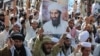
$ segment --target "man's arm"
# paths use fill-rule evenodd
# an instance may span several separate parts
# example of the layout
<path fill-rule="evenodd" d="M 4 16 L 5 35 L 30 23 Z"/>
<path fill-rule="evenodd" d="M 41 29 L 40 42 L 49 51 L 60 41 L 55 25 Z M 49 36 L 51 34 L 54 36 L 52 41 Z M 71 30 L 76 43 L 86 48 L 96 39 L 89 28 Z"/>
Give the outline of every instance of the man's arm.
<path fill-rule="evenodd" d="M 34 56 L 40 56 L 42 54 L 38 54 L 41 52 L 41 47 L 43 39 L 43 35 L 42 34 L 43 32 L 41 28 L 38 30 L 38 36 L 37 34 L 36 40 L 34 44 L 33 49 L 32 51 Z"/>
<path fill-rule="evenodd" d="M 9 49 L 6 47 L 5 47 L 1 49 L 0 52 L 0 56 L 11 56 L 11 52 L 10 49 Z"/>
<path fill-rule="evenodd" d="M 64 38 L 66 35 L 67 34 L 63 34 L 61 37 L 61 38 L 57 44 L 53 46 L 55 47 L 52 48 L 52 54 L 53 56 L 57 56 L 60 51 L 62 51 L 62 47 L 64 44 Z"/>
<path fill-rule="evenodd" d="M 3 47 L 5 48 L 0 49 L 0 56 L 11 56 L 12 55 L 11 50 L 12 46 L 14 45 L 14 41 L 10 38 L 6 40 L 8 41 L 7 42 L 5 46 Z"/>

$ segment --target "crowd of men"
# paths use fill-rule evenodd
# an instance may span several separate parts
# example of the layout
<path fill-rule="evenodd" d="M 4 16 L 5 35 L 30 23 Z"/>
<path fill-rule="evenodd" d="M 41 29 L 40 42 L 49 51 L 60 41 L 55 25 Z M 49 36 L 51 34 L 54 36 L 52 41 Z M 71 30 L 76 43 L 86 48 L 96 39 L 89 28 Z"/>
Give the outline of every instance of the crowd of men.
<path fill-rule="evenodd" d="M 13 0 L 12 3 L 13 6 L 9 9 L 8 7 L 5 7 L 5 9 L 0 9 L 0 56 L 100 56 L 100 14 L 99 10 L 100 10 L 99 8 L 98 11 L 94 12 L 95 9 L 92 9 L 92 10 L 94 13 L 89 16 L 84 16 L 82 12 L 81 14 L 81 10 L 78 14 L 74 11 L 76 11 L 78 10 L 74 8 L 73 12 L 68 16 L 68 11 L 66 12 L 64 8 L 68 7 L 63 7 L 62 3 L 58 2 L 60 3 L 50 1 L 51 4 L 48 5 L 48 15 L 44 14 L 42 14 L 42 9 L 41 5 L 45 6 L 41 3 L 40 5 L 40 9 L 39 10 L 33 7 L 32 8 L 29 6 L 30 2 L 30 0 L 26 0 L 26 6 L 23 7 L 23 8 L 16 5 L 17 0 Z M 94 2 L 92 7 L 98 9 L 96 8 L 100 7 L 100 2 Z M 44 16 L 42 15 L 48 16 L 49 20 L 45 20 L 42 18 L 45 18 L 40 16 Z M 93 7 L 97 4 L 95 3 L 98 3 L 98 7 Z M 75 4 L 77 5 L 77 1 L 75 0 Z M 44 2 L 48 2 L 45 0 L 41 1 Z M 67 16 L 67 17 L 65 16 L 66 14 Z M 61 0 L 57 0 L 59 1 Z M 74 5 L 73 7 L 75 7 Z M 45 8 L 47 8 L 46 6 Z"/>

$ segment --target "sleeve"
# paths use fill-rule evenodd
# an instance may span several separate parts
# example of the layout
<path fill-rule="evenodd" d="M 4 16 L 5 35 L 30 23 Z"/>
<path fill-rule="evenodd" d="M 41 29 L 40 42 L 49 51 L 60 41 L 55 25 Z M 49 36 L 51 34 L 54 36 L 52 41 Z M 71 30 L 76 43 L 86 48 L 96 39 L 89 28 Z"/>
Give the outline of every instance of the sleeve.
<path fill-rule="evenodd" d="M 96 47 L 93 53 L 93 56 L 100 56 L 100 45 Z"/>
<path fill-rule="evenodd" d="M 41 50 L 41 46 L 42 44 L 39 38 L 37 38 L 35 42 L 33 47 L 32 48 L 32 54 L 35 56 L 40 56 L 41 54 L 40 55 Z M 38 35 L 37 37 L 39 37 Z"/>
<path fill-rule="evenodd" d="M 8 50 L 7 47 L 4 47 L 4 48 L 0 50 L 0 56 L 11 56 L 11 52 L 9 48 Z"/>
<path fill-rule="evenodd" d="M 52 49 L 52 54 L 53 56 L 57 56 L 60 51 L 61 51 L 61 46 L 60 48 L 59 44 L 58 44 L 54 45 L 54 47 Z"/>
<path fill-rule="evenodd" d="M 29 31 L 30 27 L 31 28 L 29 20 L 28 19 L 25 23 L 26 28 L 26 32 Z"/>
<path fill-rule="evenodd" d="M 32 54 L 30 50 L 26 47 L 25 46 L 26 50 L 27 56 L 32 56 Z"/>
<path fill-rule="evenodd" d="M 30 50 L 32 50 L 32 46 L 34 42 L 33 43 L 33 38 L 31 38 L 28 43 L 28 48 L 29 46 Z"/>
<path fill-rule="evenodd" d="M 67 55 L 70 56 L 74 56 L 74 53 L 69 54 L 71 55 Z"/>

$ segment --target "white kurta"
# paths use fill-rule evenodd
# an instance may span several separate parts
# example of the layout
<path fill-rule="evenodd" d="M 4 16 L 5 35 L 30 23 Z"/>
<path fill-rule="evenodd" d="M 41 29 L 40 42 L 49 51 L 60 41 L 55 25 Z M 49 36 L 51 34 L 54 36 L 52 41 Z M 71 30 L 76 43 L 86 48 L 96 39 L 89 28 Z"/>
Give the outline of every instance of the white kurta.
<path fill-rule="evenodd" d="M 5 29 L 4 31 L 0 33 L 0 48 L 4 47 L 4 45 L 6 41 L 8 36 L 8 33 Z"/>
<path fill-rule="evenodd" d="M 99 3 L 93 3 L 92 6 L 92 14 L 100 13 L 98 11 L 99 8 L 100 10 L 100 6 Z"/>
<path fill-rule="evenodd" d="M 98 44 L 94 50 L 93 55 L 94 56 L 100 56 L 100 44 Z"/>
<path fill-rule="evenodd" d="M 26 35 L 25 40 L 28 42 L 31 38 L 36 36 L 36 32 L 30 25 L 28 20 L 26 23 Z"/>
<path fill-rule="evenodd" d="M 32 49 L 34 42 L 32 37 L 28 42 L 28 45 L 27 45 L 30 50 L 32 50 Z"/>
<path fill-rule="evenodd" d="M 66 52 L 65 55 L 63 51 L 57 54 L 59 55 L 56 56 L 65 56 L 66 53 L 67 56 L 70 55 L 72 50 L 71 49 L 70 47 Z"/>
<path fill-rule="evenodd" d="M 58 27 L 54 27 L 52 24 L 52 21 L 49 21 L 47 22 L 43 25 L 44 33 L 49 34 L 61 34 L 65 33 L 67 28 L 68 24 L 66 21 L 62 20 L 61 19 L 60 25 Z"/>
<path fill-rule="evenodd" d="M 75 53 L 70 54 L 69 56 L 82 56 L 82 53 L 80 52 L 78 53 L 76 53 L 76 55 L 73 54 Z M 89 56 L 93 56 L 91 53 Z"/>

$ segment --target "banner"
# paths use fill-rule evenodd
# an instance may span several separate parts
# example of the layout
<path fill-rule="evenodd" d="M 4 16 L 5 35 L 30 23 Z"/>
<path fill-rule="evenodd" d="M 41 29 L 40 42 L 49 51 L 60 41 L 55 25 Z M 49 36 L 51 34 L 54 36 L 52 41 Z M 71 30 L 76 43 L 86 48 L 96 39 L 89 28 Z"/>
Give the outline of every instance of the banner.
<path fill-rule="evenodd" d="M 44 34 L 51 34 L 56 35 L 54 36 L 60 35 L 66 32 L 67 27 L 68 25 L 67 21 L 68 17 L 68 0 L 43 0 L 42 3 L 42 15 L 43 25 L 42 25 L 44 30 Z"/>

